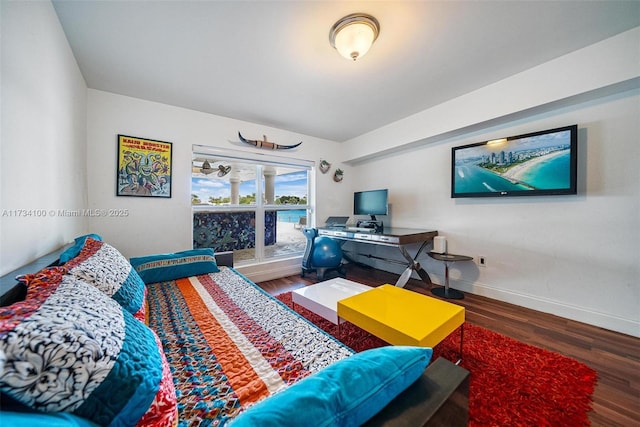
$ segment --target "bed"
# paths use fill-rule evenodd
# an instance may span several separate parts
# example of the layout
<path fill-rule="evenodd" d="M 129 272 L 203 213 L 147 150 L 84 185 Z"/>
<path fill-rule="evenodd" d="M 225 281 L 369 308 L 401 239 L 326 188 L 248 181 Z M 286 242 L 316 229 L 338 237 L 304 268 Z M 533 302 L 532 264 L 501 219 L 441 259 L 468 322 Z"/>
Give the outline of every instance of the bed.
<path fill-rule="evenodd" d="M 53 425 L 178 425 L 182 426 L 307 425 L 435 425 L 445 419 L 447 425 L 466 425 L 466 401 L 468 394 L 468 372 L 442 359 L 430 363 L 430 349 L 387 347 L 357 354 L 278 301 L 234 269 L 231 253 L 214 254 L 212 250 L 197 250 L 127 259 L 96 235 L 80 236 L 72 247 L 59 251 L 18 272 L 27 275 L 0 298 L 0 344 L 2 408 L 0 419 L 7 422 Z M 24 352 L 38 358 L 54 339 L 69 340 L 74 351 L 57 358 L 74 367 L 65 378 L 64 369 L 30 365 L 30 386 L 15 380 L 29 359 Z M 111 351 L 105 366 L 78 353 L 79 343 L 101 344 L 94 324 L 104 333 L 104 351 L 92 348 L 91 357 Z M 71 317 L 86 330 L 61 333 Z M 48 313 L 54 319 L 55 331 L 42 333 L 53 321 L 41 319 Z M 87 363 L 101 367 L 87 374 Z M 7 284 L 16 273 L 2 279 Z M 37 388 L 50 388 L 38 394 Z"/>

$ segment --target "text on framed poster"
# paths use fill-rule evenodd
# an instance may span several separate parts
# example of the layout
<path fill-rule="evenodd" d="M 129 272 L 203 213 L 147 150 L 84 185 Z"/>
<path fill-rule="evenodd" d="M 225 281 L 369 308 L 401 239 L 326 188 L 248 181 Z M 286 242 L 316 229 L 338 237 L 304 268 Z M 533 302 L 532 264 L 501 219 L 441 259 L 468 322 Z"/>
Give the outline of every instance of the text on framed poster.
<path fill-rule="evenodd" d="M 117 184 L 117 196 L 160 197 L 171 198 L 172 151 L 172 143 L 123 135 L 118 135 Z"/>

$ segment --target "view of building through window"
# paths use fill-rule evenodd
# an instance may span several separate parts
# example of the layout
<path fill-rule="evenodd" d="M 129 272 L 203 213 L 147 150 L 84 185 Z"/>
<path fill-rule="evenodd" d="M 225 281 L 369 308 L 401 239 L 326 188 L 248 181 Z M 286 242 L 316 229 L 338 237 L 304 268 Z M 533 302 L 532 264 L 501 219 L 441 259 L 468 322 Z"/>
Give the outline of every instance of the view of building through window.
<path fill-rule="evenodd" d="M 281 161 L 272 163 L 264 159 L 256 160 L 221 156 L 201 155 L 194 152 L 192 172 L 193 248 L 211 247 L 218 252 L 230 250 L 234 252 L 234 260 L 239 264 L 302 254 L 307 241 L 301 229 L 306 226 L 310 208 L 310 165 L 286 164 Z"/>

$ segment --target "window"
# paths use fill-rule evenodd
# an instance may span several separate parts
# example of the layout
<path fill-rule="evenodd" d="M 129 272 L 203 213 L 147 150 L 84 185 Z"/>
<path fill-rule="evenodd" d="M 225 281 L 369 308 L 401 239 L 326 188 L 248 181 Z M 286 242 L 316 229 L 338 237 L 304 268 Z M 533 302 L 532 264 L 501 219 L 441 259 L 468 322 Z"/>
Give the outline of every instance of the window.
<path fill-rule="evenodd" d="M 192 176 L 193 248 L 211 247 L 216 251 L 234 251 L 234 259 L 238 264 L 267 261 L 273 259 L 302 255 L 306 245 L 306 239 L 302 231 L 310 219 L 311 205 L 311 174 L 313 163 L 308 161 L 211 148 L 197 145 L 193 147 Z"/>

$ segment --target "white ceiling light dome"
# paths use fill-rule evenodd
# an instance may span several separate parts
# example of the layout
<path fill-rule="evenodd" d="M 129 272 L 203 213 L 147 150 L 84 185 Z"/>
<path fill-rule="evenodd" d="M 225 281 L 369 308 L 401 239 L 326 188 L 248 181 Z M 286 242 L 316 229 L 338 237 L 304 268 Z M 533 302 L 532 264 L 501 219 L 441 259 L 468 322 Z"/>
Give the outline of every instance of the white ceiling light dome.
<path fill-rule="evenodd" d="M 343 57 L 354 61 L 363 56 L 368 52 L 372 45 L 379 35 L 380 27 L 379 23 L 376 18 L 370 15 L 361 13 L 353 13 L 342 18 L 334 24 L 330 31 L 329 35 L 331 46 L 335 48 Z"/>

